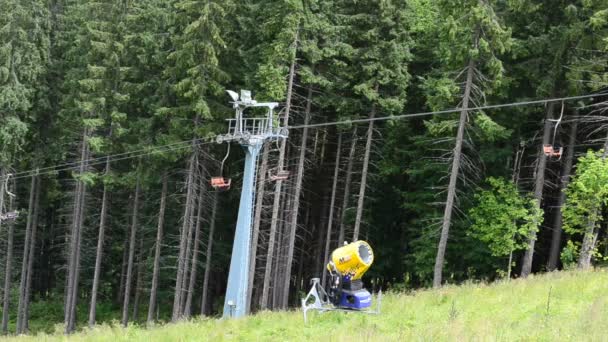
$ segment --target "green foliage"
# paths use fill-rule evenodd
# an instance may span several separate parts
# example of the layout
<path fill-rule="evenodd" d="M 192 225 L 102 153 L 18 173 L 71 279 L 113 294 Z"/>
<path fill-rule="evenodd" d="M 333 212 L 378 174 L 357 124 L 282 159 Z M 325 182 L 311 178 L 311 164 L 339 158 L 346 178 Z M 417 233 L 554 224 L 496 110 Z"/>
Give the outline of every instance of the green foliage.
<path fill-rule="evenodd" d="M 531 196 L 521 196 L 514 184 L 503 179 L 490 177 L 486 180 L 490 189 L 482 190 L 475 195 L 477 205 L 468 212 L 472 222 L 470 233 L 475 237 L 488 245 L 493 256 L 505 256 L 517 250 L 524 249 L 527 245 L 527 240 L 531 233 L 536 232 L 542 221 L 542 215 Z"/>
<path fill-rule="evenodd" d="M 580 252 L 580 242 L 573 242 L 572 240 L 568 240 L 566 245 L 560 254 L 560 259 L 563 265 L 564 269 L 573 269 L 576 267 Z"/>
<path fill-rule="evenodd" d="M 494 121 L 486 114 L 480 111 L 475 117 L 475 122 L 479 132 L 482 139 L 492 142 L 503 140 L 507 138 L 511 135 L 511 130 L 507 129 Z"/>
<path fill-rule="evenodd" d="M 49 15 L 45 2 L 37 0 L 30 1 L 8 0 L 1 0 L 0 5 L 0 10 L 3 14 L 0 18 L 0 128 L 0 165 L 5 166 L 10 165 L 15 154 L 22 151 L 24 140 L 29 129 L 28 124 L 32 119 L 32 109 L 36 100 L 36 93 L 49 63 L 50 30 Z"/>
<path fill-rule="evenodd" d="M 564 230 L 571 234 L 580 233 L 587 230 L 589 226 L 596 226 L 602 219 L 602 217 L 600 209 L 608 203 L 608 161 L 603 154 L 603 151 L 598 152 L 588 151 L 586 155 L 580 158 L 577 165 L 577 172 L 566 189 L 567 201 L 566 206 L 562 208 L 564 226 Z"/>
<path fill-rule="evenodd" d="M 461 104 L 468 67 L 474 65 L 471 106 L 564 95 L 578 95 L 605 88 L 608 83 L 606 0 L 565 1 L 479 0 L 306 0 L 156 0 L 134 1 L 90 0 L 0 0 L 0 168 L 16 173 L 30 169 L 67 165 L 43 176 L 34 276 L 36 288 L 30 313 L 32 330 L 51 332 L 63 318 L 61 298 L 65 290 L 65 247 L 69 232 L 74 177 L 87 185 L 83 236 L 78 317 L 80 326 L 85 324 L 103 185 L 110 191 L 98 312 L 99 322 L 109 322 L 121 315 L 111 299 L 119 286 L 125 230 L 129 226 L 133 187 L 139 178 L 142 191 L 138 237 L 143 238 L 143 288 L 148 288 L 160 190 L 160 175 L 166 171 L 170 178 L 165 230 L 161 253 L 160 320 L 169 318 L 175 271 L 176 241 L 182 225 L 184 156 L 193 153 L 189 144 L 163 149 L 157 147 L 223 133 L 229 111 L 224 89 L 251 89 L 258 100 L 285 101 L 290 64 L 295 66 L 291 122 L 298 126 L 309 87 L 312 91 L 312 121 L 316 123 L 367 117 L 373 107 L 378 117 L 453 108 Z M 365 238 L 378 248 L 370 277 L 408 289 L 429 285 L 437 246 L 437 234 L 445 196 L 446 166 L 458 125 L 455 114 L 376 123 L 373 139 L 372 156 L 363 224 Z M 507 253 L 521 248 L 528 233 L 540 225 L 542 214 L 504 178 L 510 174 L 516 150 L 522 153 L 522 179 L 530 179 L 539 146 L 530 149 L 545 110 L 541 105 L 468 113 L 462 168 L 457 188 L 458 207 L 455 211 L 447 247 L 445 273 L 449 283 L 494 278 Z M 424 292 L 425 300 L 395 297 L 388 320 L 334 315 L 318 327 L 299 329 L 290 313 L 266 314 L 242 322 L 203 320 L 157 330 L 94 328 L 90 334 L 102 333 L 106 339 L 156 338 L 179 339 L 187 326 L 186 340 L 217 332 L 218 339 L 276 339 L 354 338 L 350 335 L 328 336 L 334 326 L 366 327 L 365 339 L 485 339 L 473 333 L 476 315 L 492 316 L 493 312 L 476 312 L 478 296 L 464 295 L 470 309 L 444 293 Z M 581 231 L 605 223 L 605 166 L 596 154 L 581 159 L 564 208 L 564 220 L 570 241 L 561 255 L 566 268 L 578 259 Z M 301 215 L 309 211 L 311 229 L 299 235 L 297 249 L 324 240 L 324 198 L 328 197 L 337 131 L 356 128 L 351 126 L 311 128 L 307 158 Z M 229 262 L 238 191 L 222 194 L 213 255 L 213 283 L 220 284 Z M 488 338 L 551 339 L 551 332 L 531 329 L 538 324 L 535 316 L 527 323 L 515 322 Z M 226 149 L 205 146 L 200 173 L 215 173 Z M 316 255 L 295 253 L 303 277 L 316 276 Z M 24 214 L 28 198 L 25 174 L 16 181 L 16 207 Z M 236 149 L 223 171 L 238 185 L 241 153 Z M 84 174 L 75 174 L 83 135 L 92 160 Z M 25 216 L 16 222 L 15 270 L 20 264 Z M 110 173 L 104 173 L 105 155 L 126 153 L 141 150 L 142 158 L 112 160 Z M 358 182 L 363 142 L 359 139 L 354 160 L 351 205 Z M 538 290 L 529 306 L 512 314 L 519 319 L 535 310 L 544 292 Z M 203 240 L 208 236 L 209 200 L 203 200 Z M 432 307 L 404 318 L 398 307 Z M 444 327 L 433 324 L 443 319 L 453 325 L 454 335 L 446 336 Z M 221 307 L 222 290 L 212 286 L 216 309 Z M 602 259 L 607 241 L 598 241 L 594 256 Z M 337 195 L 343 194 L 344 165 L 340 165 Z M 139 320 L 141 324 L 148 292 L 141 292 Z M 488 176 L 489 187 L 478 191 L 474 183 Z M 550 162 L 546 177 L 558 173 L 559 162 Z M 294 129 L 289 140 L 296 145 L 302 131 Z M 344 215 L 347 231 L 354 213 L 350 209 Z M 541 238 L 537 255 L 548 250 Z M 298 148 L 289 148 L 287 157 L 291 160 Z M 7 231 L 3 224 L 0 239 L 5 243 Z M 566 116 L 576 104 L 566 102 Z M 488 307 L 502 307 L 499 300 Z M 250 325 L 267 329 L 247 330 Z M 581 117 L 590 112 L 582 106 Z M 556 141 L 564 133 L 558 128 Z"/>

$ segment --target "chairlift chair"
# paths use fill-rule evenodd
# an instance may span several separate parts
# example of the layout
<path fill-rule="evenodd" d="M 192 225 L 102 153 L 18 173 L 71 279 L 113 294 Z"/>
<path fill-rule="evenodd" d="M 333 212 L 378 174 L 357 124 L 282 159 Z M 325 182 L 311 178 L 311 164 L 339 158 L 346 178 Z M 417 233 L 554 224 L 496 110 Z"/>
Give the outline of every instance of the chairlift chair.
<path fill-rule="evenodd" d="M 561 160 L 561 157 L 563 153 L 563 146 L 556 144 L 556 137 L 559 125 L 560 125 L 563 118 L 564 110 L 565 106 L 563 100 L 559 119 L 550 119 L 548 120 L 555 123 L 553 134 L 553 139 L 551 144 L 543 144 L 543 151 L 546 156 L 550 158 L 557 158 L 557 160 Z"/>
<path fill-rule="evenodd" d="M 269 177 L 271 181 L 285 180 L 289 177 L 290 173 L 289 171 L 285 170 L 279 170 L 274 173 L 271 171 L 269 171 Z"/>
<path fill-rule="evenodd" d="M 543 151 L 546 156 L 550 158 L 554 158 L 561 159 L 561 158 L 563 151 L 563 147 L 561 146 L 549 144 L 544 144 L 543 147 Z"/>
<path fill-rule="evenodd" d="M 231 178 L 226 178 L 222 177 L 223 173 L 224 164 L 228 157 L 230 152 L 230 144 L 228 144 L 227 150 L 226 154 L 221 163 L 220 171 L 219 176 L 213 177 L 211 178 L 210 183 L 213 188 L 218 191 L 226 191 L 230 189 L 231 183 Z"/>
<path fill-rule="evenodd" d="M 219 176 L 217 177 L 212 177 L 210 182 L 212 187 L 216 190 L 221 191 L 226 191 L 230 189 L 231 184 L 231 180 L 232 179 Z"/>
<path fill-rule="evenodd" d="M 12 221 L 16 220 L 19 216 L 19 212 L 17 211 L 13 211 L 2 214 L 0 214 L 0 221 Z"/>

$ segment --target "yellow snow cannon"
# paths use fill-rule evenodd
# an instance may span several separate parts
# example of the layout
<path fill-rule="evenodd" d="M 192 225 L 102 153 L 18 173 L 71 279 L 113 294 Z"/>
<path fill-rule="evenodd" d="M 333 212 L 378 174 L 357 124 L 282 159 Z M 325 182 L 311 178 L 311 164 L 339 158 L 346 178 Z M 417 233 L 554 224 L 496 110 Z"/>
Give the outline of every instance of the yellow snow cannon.
<path fill-rule="evenodd" d="M 351 243 L 346 243 L 332 252 L 330 260 L 326 266 L 330 276 L 327 288 L 321 285 L 319 277 L 311 279 L 312 287 L 308 294 L 302 301 L 302 305 L 305 322 L 307 318 L 307 311 L 312 309 L 320 312 L 333 311 L 352 311 L 377 315 L 380 311 L 382 292 L 378 293 L 376 310 L 370 310 L 372 302 L 372 296 L 363 286 L 362 277 L 372 264 L 374 260 L 373 250 L 367 242 L 361 240 Z"/>
<path fill-rule="evenodd" d="M 361 240 L 348 244 L 334 250 L 331 256 L 331 260 L 327 266 L 329 273 L 335 272 L 339 273 L 343 278 L 347 278 L 351 281 L 359 280 L 372 264 L 374 259 L 373 251 L 371 247 L 367 242 Z"/>

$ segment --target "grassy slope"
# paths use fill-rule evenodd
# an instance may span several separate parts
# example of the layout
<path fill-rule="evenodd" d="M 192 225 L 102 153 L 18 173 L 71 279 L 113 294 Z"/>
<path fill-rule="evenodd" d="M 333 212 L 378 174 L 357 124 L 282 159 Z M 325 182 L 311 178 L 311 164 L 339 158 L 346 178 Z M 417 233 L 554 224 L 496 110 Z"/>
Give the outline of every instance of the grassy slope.
<path fill-rule="evenodd" d="M 201 341 L 205 340 L 220 341 L 396 341 L 422 340 L 426 341 L 447 340 L 584 340 L 603 341 L 608 339 L 605 333 L 608 326 L 608 270 L 599 270 L 594 272 L 565 272 L 548 274 L 524 280 L 517 280 L 489 285 L 479 284 L 446 287 L 439 290 L 428 290 L 407 294 L 385 294 L 383 301 L 383 312 L 377 316 L 336 312 L 321 314 L 312 314 L 308 324 L 304 325 L 301 312 L 266 312 L 240 320 L 227 320 L 205 319 L 148 329 L 133 327 L 126 329 L 114 326 L 103 326 L 73 335 L 67 341 Z M 67 340 L 59 334 L 16 338 L 21 341 L 36 340 Z"/>

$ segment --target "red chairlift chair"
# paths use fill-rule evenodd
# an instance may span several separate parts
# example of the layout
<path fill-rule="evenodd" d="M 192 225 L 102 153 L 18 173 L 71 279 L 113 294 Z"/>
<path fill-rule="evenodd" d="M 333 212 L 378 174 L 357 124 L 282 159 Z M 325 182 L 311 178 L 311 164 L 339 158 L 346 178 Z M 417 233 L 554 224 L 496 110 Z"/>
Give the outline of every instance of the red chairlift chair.
<path fill-rule="evenodd" d="M 562 104 L 560 116 L 557 120 L 549 119 L 549 121 L 555 122 L 555 125 L 553 133 L 553 144 L 543 144 L 543 151 L 546 156 L 550 158 L 555 158 L 560 161 L 563 153 L 563 147 L 560 145 L 555 143 L 558 128 L 562 120 L 565 106 L 562 100 Z"/>
<path fill-rule="evenodd" d="M 289 171 L 285 170 L 280 170 L 275 173 L 272 173 L 272 171 L 269 171 L 269 177 L 271 181 L 285 180 L 289 177 L 290 173 Z"/>
<path fill-rule="evenodd" d="M 230 178 L 226 178 L 219 176 L 221 177 L 212 177 L 210 183 L 212 187 L 216 190 L 221 191 L 226 191 L 230 189 L 231 184 L 231 180 Z"/>
<path fill-rule="evenodd" d="M 223 173 L 224 164 L 229 155 L 230 151 L 230 144 L 228 144 L 227 152 L 224 158 L 221 163 L 220 172 L 220 176 L 212 177 L 210 181 L 211 186 L 216 190 L 219 191 L 226 191 L 230 189 L 231 183 L 231 178 L 226 178 L 222 177 Z"/>

